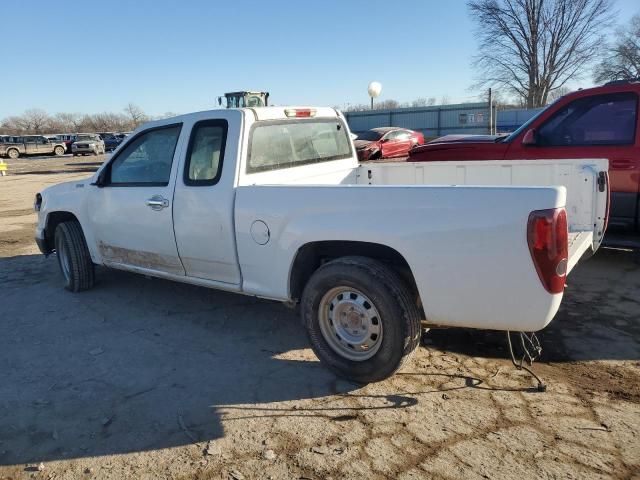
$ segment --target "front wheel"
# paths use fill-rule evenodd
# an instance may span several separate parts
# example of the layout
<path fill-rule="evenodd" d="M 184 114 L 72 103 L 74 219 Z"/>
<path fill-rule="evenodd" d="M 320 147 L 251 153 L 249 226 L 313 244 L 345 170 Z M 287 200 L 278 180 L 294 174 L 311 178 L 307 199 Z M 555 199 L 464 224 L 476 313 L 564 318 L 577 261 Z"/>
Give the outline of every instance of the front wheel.
<path fill-rule="evenodd" d="M 381 381 L 394 374 L 410 356 L 419 344 L 420 336 L 420 313 L 406 285 L 394 271 L 381 262 L 367 257 L 352 256 L 339 258 L 323 265 L 314 273 L 305 288 L 301 303 L 301 313 L 313 350 L 323 363 L 341 377 L 361 383 Z"/>
<path fill-rule="evenodd" d="M 54 154 L 57 156 L 61 156 L 65 153 L 65 149 L 63 147 L 59 146 L 56 146 L 54 150 Z"/>
<path fill-rule="evenodd" d="M 87 290 L 93 287 L 94 283 L 94 268 L 82 229 L 79 223 L 75 220 L 60 223 L 56 228 L 55 233 L 55 247 L 59 265 L 61 271 L 64 279 L 66 289 L 75 292 Z"/>
<path fill-rule="evenodd" d="M 7 152 L 8 157 L 12 159 L 17 159 L 19 156 L 19 151 L 16 149 L 9 149 Z"/>

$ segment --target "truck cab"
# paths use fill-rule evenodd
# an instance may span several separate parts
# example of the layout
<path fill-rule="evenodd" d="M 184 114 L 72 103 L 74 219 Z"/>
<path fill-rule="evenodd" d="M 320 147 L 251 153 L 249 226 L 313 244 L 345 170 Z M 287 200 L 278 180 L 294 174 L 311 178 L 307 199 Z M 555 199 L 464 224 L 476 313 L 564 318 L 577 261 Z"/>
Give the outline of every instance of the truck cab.
<path fill-rule="evenodd" d="M 640 94 L 640 81 L 617 81 L 598 87 L 576 91 L 559 99 L 508 136 L 501 137 L 479 136 L 468 136 L 464 138 L 438 139 L 410 151 L 409 161 L 421 162 L 442 161 L 552 159 L 605 158 L 609 160 L 609 170 L 611 197 L 608 243 L 611 238 L 626 243 L 614 234 L 618 233 L 640 235 L 640 125 L 638 121 L 638 101 Z"/>

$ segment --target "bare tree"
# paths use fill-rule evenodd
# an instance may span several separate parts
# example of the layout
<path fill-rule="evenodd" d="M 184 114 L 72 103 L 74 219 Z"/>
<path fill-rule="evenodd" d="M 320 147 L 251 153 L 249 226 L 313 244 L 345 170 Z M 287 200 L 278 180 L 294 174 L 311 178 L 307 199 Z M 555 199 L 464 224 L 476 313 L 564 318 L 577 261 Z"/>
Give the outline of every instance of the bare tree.
<path fill-rule="evenodd" d="M 177 113 L 169 111 L 166 112 L 162 114 L 157 117 L 159 119 L 166 119 L 174 117 L 180 115 Z"/>
<path fill-rule="evenodd" d="M 614 45 L 606 50 L 605 56 L 602 61 L 596 68 L 594 80 L 600 84 L 609 81 L 638 78 L 640 77 L 640 14 L 636 14 L 631 19 L 627 26 L 618 29 Z"/>
<path fill-rule="evenodd" d="M 45 111 L 38 109 L 27 110 L 21 115 L 10 116 L 0 120 L 0 133 L 5 134 L 59 133 L 100 132 L 120 132 L 130 130 L 149 119 L 140 108 L 131 103 L 126 110 L 128 114 L 122 113 L 107 112 L 92 114 L 69 113 L 61 112 L 50 117 Z M 168 116 L 175 116 L 175 114 L 168 112 L 158 118 L 164 118 Z"/>
<path fill-rule="evenodd" d="M 612 0 L 469 0 L 468 5 L 472 17 L 477 24 L 480 42 L 479 51 L 474 61 L 474 65 L 478 72 L 477 87 L 494 85 L 505 88 L 523 100 L 528 109 L 545 105 L 551 92 L 565 85 L 570 79 L 579 78 L 582 72 L 597 59 L 605 39 L 606 31 L 613 19 Z"/>
<path fill-rule="evenodd" d="M 549 97 L 548 96 L 549 103 L 553 102 L 571 92 L 571 90 L 568 86 L 564 85 L 550 92 Z"/>
<path fill-rule="evenodd" d="M 60 133 L 78 132 L 79 128 L 82 124 L 83 115 L 78 113 L 58 112 L 51 119 L 50 126 L 53 132 Z"/>
<path fill-rule="evenodd" d="M 397 101 L 393 99 L 389 99 L 387 100 L 382 101 L 375 103 L 374 104 L 374 109 L 392 109 L 399 108 L 401 104 Z"/>
<path fill-rule="evenodd" d="M 19 122 L 22 126 L 22 129 L 29 133 L 36 133 L 34 134 L 44 133 L 45 128 L 48 127 L 50 120 L 46 111 L 34 108 L 25 111 Z"/>
<path fill-rule="evenodd" d="M 134 103 L 130 102 L 124 109 L 125 114 L 130 118 L 132 128 L 135 128 L 146 121 L 148 118 L 142 109 Z"/>
<path fill-rule="evenodd" d="M 443 95 L 440 100 L 440 105 L 449 105 L 451 102 L 450 97 L 447 95 Z"/>

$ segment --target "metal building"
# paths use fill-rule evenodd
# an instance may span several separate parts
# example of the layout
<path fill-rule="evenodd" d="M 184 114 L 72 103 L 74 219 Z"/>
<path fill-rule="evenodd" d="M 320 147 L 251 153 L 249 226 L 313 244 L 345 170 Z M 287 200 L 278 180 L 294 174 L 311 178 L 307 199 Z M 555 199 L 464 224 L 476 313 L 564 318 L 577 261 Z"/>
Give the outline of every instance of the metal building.
<path fill-rule="evenodd" d="M 459 104 L 424 107 L 418 107 L 348 112 L 344 112 L 347 121 L 352 132 L 359 133 L 373 128 L 390 126 L 406 128 L 422 132 L 425 138 L 433 138 L 449 134 L 485 134 L 490 133 L 490 119 L 488 102 Z M 518 109 L 497 111 L 494 105 L 494 116 L 495 132 L 500 133 L 508 133 L 515 130 L 543 109 Z"/>
<path fill-rule="evenodd" d="M 517 109 L 498 111 L 497 115 L 496 130 L 499 133 L 510 133 L 518 128 L 528 120 L 539 113 L 544 108 L 538 108 L 536 109 Z"/>
<path fill-rule="evenodd" d="M 344 113 L 350 128 L 355 134 L 375 127 L 392 126 L 406 128 L 422 132 L 426 138 L 432 138 L 448 134 L 458 133 L 463 134 L 485 134 L 489 132 L 489 122 L 490 118 L 488 102 L 482 102 L 424 107 L 418 107 L 348 112 Z"/>

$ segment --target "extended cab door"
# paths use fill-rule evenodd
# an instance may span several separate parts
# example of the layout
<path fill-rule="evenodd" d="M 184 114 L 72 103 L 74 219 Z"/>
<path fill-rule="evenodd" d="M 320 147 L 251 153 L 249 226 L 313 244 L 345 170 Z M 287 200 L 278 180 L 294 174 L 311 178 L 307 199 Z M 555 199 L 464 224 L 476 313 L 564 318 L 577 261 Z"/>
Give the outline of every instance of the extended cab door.
<path fill-rule="evenodd" d="M 149 270 L 177 275 L 184 275 L 184 270 L 178 256 L 172 221 L 173 191 L 178 162 L 174 161 L 182 124 L 172 124 L 147 129 L 139 133 L 120 151 L 110 161 L 100 173 L 97 182 L 103 186 L 92 186 L 88 196 L 88 213 L 98 248 L 105 264 L 110 266 Z"/>
<path fill-rule="evenodd" d="M 209 118 L 206 112 L 184 127 L 190 134 L 185 157 L 177 177 L 174 201 L 174 226 L 179 254 L 187 276 L 219 282 L 239 287 L 241 278 L 236 251 L 234 213 L 236 168 L 241 135 L 242 115 L 238 110 L 216 111 L 216 119 Z"/>
<path fill-rule="evenodd" d="M 611 205 L 609 226 L 621 230 L 637 230 L 640 183 L 640 136 L 638 132 L 638 94 L 629 91 L 584 96 L 559 104 L 548 114 L 530 126 L 535 131 L 535 138 L 531 144 L 523 143 L 524 132 L 510 144 L 505 160 L 527 158 L 546 159 L 567 158 L 605 158 L 609 160 L 609 170 L 611 194 Z"/>

